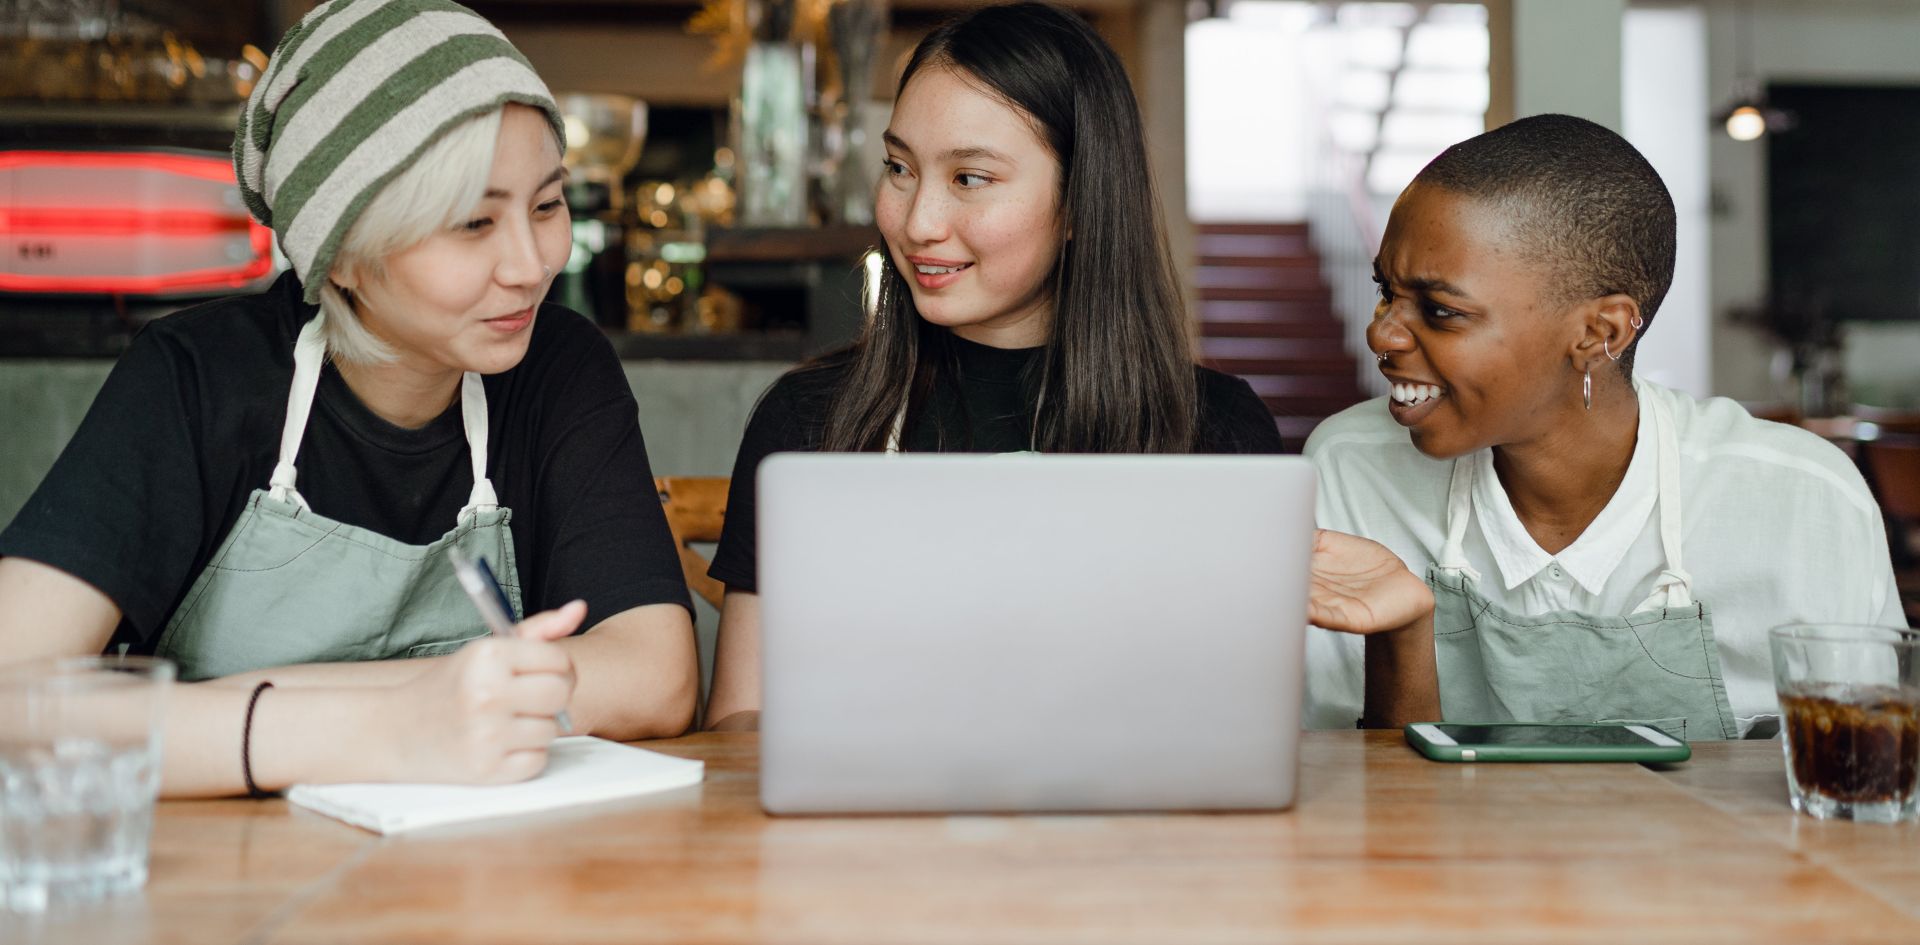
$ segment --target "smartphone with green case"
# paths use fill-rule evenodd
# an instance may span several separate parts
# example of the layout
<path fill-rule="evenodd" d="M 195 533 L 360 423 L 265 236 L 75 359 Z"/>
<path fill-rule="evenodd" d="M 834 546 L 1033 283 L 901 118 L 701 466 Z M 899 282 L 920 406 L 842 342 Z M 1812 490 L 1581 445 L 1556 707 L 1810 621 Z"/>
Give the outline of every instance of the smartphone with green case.
<path fill-rule="evenodd" d="M 1410 745 L 1432 760 L 1456 762 L 1680 762 L 1690 759 L 1690 746 L 1653 725 L 1622 723 L 1579 724 L 1561 723 L 1440 723 L 1415 723 L 1405 727 L 1405 736 Z"/>

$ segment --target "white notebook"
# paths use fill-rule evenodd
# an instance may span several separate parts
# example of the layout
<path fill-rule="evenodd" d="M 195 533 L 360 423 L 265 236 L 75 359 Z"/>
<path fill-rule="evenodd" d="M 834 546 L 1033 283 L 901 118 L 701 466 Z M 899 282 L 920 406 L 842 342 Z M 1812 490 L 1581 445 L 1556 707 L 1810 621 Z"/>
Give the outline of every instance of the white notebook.
<path fill-rule="evenodd" d="M 524 782 L 494 786 L 365 783 L 294 786 L 286 794 L 289 802 L 383 835 L 466 821 L 535 812 L 656 792 L 701 783 L 705 763 L 674 757 L 585 735 L 556 739 L 550 748 L 548 766 L 540 776 Z"/>

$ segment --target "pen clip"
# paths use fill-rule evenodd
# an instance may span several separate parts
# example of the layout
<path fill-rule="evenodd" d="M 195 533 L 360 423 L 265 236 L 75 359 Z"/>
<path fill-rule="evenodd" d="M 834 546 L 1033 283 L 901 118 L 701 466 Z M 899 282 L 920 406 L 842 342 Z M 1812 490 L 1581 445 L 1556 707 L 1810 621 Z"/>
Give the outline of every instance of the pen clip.
<path fill-rule="evenodd" d="M 475 566 L 510 622 L 518 623 L 519 617 L 508 595 L 483 556 L 475 560 Z"/>
<path fill-rule="evenodd" d="M 446 554 L 454 570 L 458 581 L 469 600 L 478 612 L 486 628 L 497 636 L 513 637 L 513 621 L 511 611 L 502 605 L 504 596 L 498 592 L 497 586 L 482 570 L 485 561 L 470 558 L 457 548 L 449 547 Z"/>

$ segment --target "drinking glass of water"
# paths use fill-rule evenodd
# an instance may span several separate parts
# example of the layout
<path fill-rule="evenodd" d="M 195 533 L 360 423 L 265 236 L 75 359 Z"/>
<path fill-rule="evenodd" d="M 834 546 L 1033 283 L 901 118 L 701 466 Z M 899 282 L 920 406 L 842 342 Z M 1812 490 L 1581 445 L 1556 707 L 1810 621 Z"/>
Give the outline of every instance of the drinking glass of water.
<path fill-rule="evenodd" d="M 1920 632 L 1903 628 L 1828 624 L 1796 624 L 1773 629 L 1770 639 L 1778 695 L 1783 713 L 1784 748 L 1792 807 L 1817 818 L 1889 823 L 1915 818 L 1920 808 Z"/>
<path fill-rule="evenodd" d="M 153 810 L 160 777 L 162 710 L 176 667 L 164 659 L 105 656 L 60 659 L 0 669 L 0 909 L 31 913 L 140 888 L 145 884 Z"/>

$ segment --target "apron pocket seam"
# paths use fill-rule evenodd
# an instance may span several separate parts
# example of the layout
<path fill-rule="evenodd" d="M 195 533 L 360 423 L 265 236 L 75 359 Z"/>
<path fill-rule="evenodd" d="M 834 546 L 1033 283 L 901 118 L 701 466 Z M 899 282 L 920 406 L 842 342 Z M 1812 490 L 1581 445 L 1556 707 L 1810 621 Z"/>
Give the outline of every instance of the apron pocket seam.
<path fill-rule="evenodd" d="M 433 556 L 433 552 L 412 557 L 396 554 L 389 550 L 370 543 L 361 541 L 351 536 L 342 536 L 340 540 L 353 544 L 373 552 L 395 560 L 414 562 L 425 560 Z"/>
<path fill-rule="evenodd" d="M 286 561 L 269 568 L 248 568 L 228 567 L 218 564 L 211 566 L 216 570 L 223 573 L 244 574 L 266 573 L 282 569 L 292 565 L 305 555 L 321 545 L 334 532 L 330 530 L 314 537 L 310 543 Z"/>
<path fill-rule="evenodd" d="M 1715 678 L 1711 675 L 1690 675 L 1673 670 L 1663 665 L 1654 655 L 1639 634 L 1638 628 L 1629 625 L 1628 629 L 1651 663 L 1665 672 L 1677 677 L 1697 681 L 1705 680 L 1711 681 Z"/>

